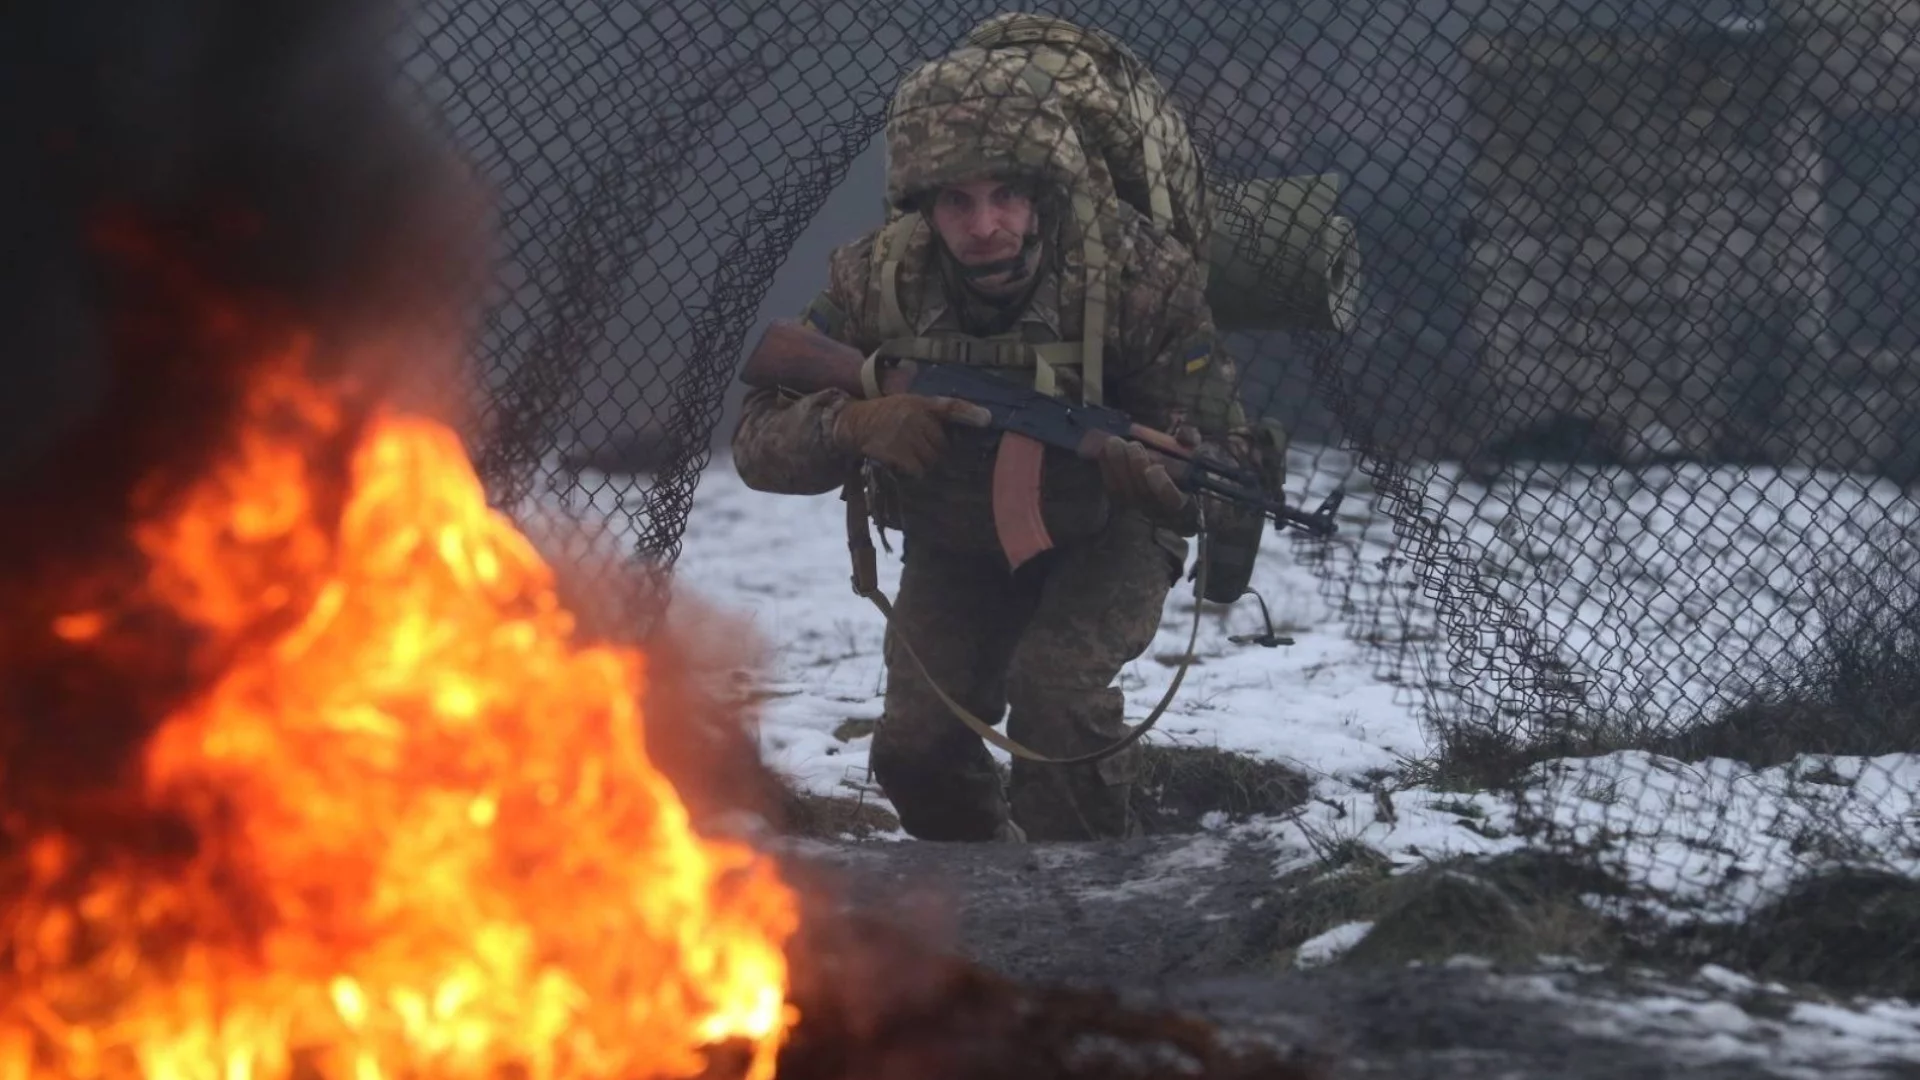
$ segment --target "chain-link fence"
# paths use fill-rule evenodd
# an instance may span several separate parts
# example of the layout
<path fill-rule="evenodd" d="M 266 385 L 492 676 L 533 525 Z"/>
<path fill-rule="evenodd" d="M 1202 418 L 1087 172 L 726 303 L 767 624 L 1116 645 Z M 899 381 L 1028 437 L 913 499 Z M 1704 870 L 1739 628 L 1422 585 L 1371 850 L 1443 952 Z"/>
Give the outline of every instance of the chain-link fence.
<path fill-rule="evenodd" d="M 1310 505 L 1338 486 L 1351 492 L 1338 538 L 1292 540 L 1380 662 L 1424 708 L 1435 750 L 1421 783 L 1514 792 L 1522 830 L 1629 864 L 1665 896 L 1752 910 L 1805 870 L 1840 863 L 1911 872 L 1920 862 L 1911 753 L 1920 750 L 1911 482 L 1920 477 L 1916 242 L 1920 4 L 1906 0 L 1399 0 L 1158 4 L 1114 1 L 1030 6 L 1112 34 L 1134 49 L 1177 100 L 1208 169 L 1217 230 L 1244 247 L 1258 225 L 1229 194 L 1260 180 L 1332 174 L 1365 271 L 1352 324 L 1333 330 L 1224 327 L 1249 412 L 1282 420 L 1293 436 L 1288 497 Z M 586 482 L 616 484 L 643 554 L 669 566 L 759 305 L 795 239 L 878 132 L 900 77 L 955 45 L 997 5 L 929 0 L 905 4 L 481 0 L 424 5 L 408 62 L 502 197 L 503 274 L 481 347 L 490 395 L 481 467 L 502 504 Z"/>

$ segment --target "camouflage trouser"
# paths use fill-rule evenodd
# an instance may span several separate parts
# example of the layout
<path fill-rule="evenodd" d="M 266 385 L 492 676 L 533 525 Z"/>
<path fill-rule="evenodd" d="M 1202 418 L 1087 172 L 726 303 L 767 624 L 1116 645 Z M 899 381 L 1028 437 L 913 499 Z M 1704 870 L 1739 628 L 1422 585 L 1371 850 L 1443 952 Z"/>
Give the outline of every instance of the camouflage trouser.
<path fill-rule="evenodd" d="M 904 634 L 939 687 L 987 724 L 1005 719 L 1010 737 L 1047 756 L 1072 756 L 1097 750 L 1125 731 L 1124 698 L 1113 684 L 1122 668 L 1150 645 L 1181 561 L 1138 515 L 1117 515 L 1102 533 L 1080 544 L 1047 552 L 1012 575 L 998 552 L 962 554 L 915 542 L 908 547 L 885 651 L 887 674 L 884 713 L 871 753 L 873 771 L 909 834 L 924 840 L 979 841 L 992 839 L 1009 814 L 1031 840 L 1076 840 L 1129 835 L 1135 827 L 1127 805 L 1137 760 L 1133 748 L 1094 764 L 1066 767 L 1015 760 L 1005 793 L 984 742 L 949 711 L 899 645 Z"/>

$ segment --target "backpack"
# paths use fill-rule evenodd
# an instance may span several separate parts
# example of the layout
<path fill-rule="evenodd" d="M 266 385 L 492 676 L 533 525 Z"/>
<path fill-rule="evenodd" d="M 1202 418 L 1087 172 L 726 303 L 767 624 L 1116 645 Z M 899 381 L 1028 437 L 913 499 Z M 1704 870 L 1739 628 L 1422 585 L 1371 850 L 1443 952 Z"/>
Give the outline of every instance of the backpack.
<path fill-rule="evenodd" d="M 1187 121 L 1171 96 L 1134 52 L 1112 35 L 1049 16 L 1009 13 L 982 22 L 965 37 L 964 45 L 988 50 L 1019 49 L 1030 57 L 1036 70 L 1053 77 L 1052 91 L 1061 96 L 1089 155 L 1102 161 L 1116 195 L 1188 247 L 1204 273 L 1208 262 L 1212 225 L 1205 168 L 1191 138 Z"/>

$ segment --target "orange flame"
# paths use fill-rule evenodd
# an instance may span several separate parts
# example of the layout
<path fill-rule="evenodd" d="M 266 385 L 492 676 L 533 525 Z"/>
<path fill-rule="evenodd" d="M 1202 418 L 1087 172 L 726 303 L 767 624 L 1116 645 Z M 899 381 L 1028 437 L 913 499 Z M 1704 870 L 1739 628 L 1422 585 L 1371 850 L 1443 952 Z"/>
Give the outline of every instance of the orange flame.
<path fill-rule="evenodd" d="M 439 422 L 389 411 L 354 426 L 338 398 L 303 373 L 311 344 L 301 341 L 254 372 L 236 452 L 134 533 L 151 566 L 141 603 L 158 601 L 199 631 L 194 662 L 218 666 L 209 688 L 169 714 L 145 747 L 142 802 L 189 822 L 193 841 L 171 862 L 134 852 L 98 854 L 72 837 L 42 832 L 20 853 L 0 927 L 12 970 L 0 972 L 0 1080 L 498 1080 L 636 1080 L 700 1075 L 715 1043 L 751 1049 L 751 1080 L 766 1080 L 791 1023 L 784 945 L 797 927 L 797 901 L 768 861 L 744 846 L 701 837 L 642 744 L 648 657 L 636 650 L 579 644 L 550 569 L 506 518 L 490 510 L 456 434 Z M 81 648 L 107 640 L 123 611 L 73 610 L 52 629 Z M 333 495 L 309 449 L 327 439 L 356 439 L 344 495 Z"/>

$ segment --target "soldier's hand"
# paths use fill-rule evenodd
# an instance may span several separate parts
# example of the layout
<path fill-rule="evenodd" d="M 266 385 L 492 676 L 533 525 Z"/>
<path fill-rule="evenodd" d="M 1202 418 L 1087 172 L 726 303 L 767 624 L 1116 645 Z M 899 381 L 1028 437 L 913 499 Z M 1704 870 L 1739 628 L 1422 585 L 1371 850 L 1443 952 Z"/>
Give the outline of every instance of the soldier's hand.
<path fill-rule="evenodd" d="M 1188 496 L 1178 488 L 1164 467 L 1140 443 L 1114 437 L 1103 447 L 1099 461 L 1106 490 L 1118 505 L 1138 510 L 1153 520 L 1176 519 L 1187 506 Z"/>
<path fill-rule="evenodd" d="M 849 401 L 840 412 L 834 426 L 834 438 L 841 446 L 915 477 L 923 475 L 945 451 L 947 444 L 945 426 L 949 421 L 983 428 L 992 419 L 987 409 L 956 398 L 901 394 Z"/>

